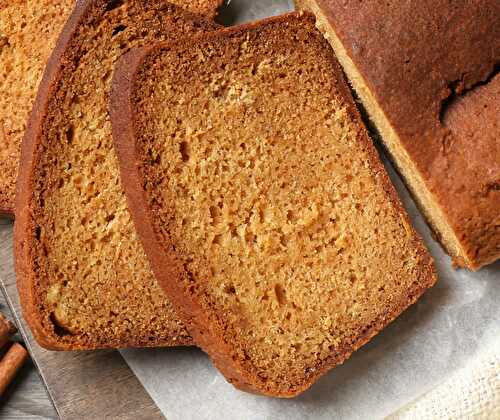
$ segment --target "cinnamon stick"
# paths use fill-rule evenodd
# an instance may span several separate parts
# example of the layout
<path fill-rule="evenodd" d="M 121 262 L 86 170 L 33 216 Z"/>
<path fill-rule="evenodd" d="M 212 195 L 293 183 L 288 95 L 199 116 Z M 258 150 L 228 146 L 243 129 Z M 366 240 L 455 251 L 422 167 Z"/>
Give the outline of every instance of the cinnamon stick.
<path fill-rule="evenodd" d="M 9 341 L 11 335 L 15 334 L 16 330 L 16 329 L 13 323 L 7 319 L 6 318 L 1 312 L 0 314 L 0 349 L 4 347 Z"/>
<path fill-rule="evenodd" d="M 0 361 L 0 395 L 4 395 L 3 394 L 5 390 L 11 382 L 20 368 L 21 368 L 28 357 L 28 352 L 23 346 L 16 342 L 12 345 L 8 351 Z"/>

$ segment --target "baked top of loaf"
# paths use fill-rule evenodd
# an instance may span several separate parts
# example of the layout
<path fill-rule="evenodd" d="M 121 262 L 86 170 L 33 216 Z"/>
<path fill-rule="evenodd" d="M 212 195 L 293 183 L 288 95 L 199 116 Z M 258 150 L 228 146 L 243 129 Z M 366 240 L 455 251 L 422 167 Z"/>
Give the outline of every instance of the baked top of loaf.
<path fill-rule="evenodd" d="M 0 213 L 14 213 L 15 186 L 20 152 L 20 147 L 26 124 L 43 70 L 60 32 L 74 5 L 74 0 L 0 0 Z"/>
<path fill-rule="evenodd" d="M 79 3 L 63 31 L 43 78 L 24 141 L 17 198 L 15 236 L 18 287 L 25 316 L 38 342 L 45 347 L 61 349 L 85 349 L 109 347 L 183 345 L 193 342 L 155 280 L 134 229 L 121 185 L 108 114 L 108 97 L 115 61 L 129 48 L 156 40 L 175 39 L 182 35 L 219 28 L 214 24 L 162 0 L 142 0 L 114 1 L 94 0 Z"/>
<path fill-rule="evenodd" d="M 475 269 L 492 262 L 500 257 L 500 137 L 498 133 L 498 96 L 491 96 L 486 107 L 480 113 L 461 113 L 460 121 L 453 119 L 454 126 L 447 125 L 447 116 L 453 103 L 468 90 L 483 89 L 478 86 L 491 84 L 500 63 L 500 2 L 496 0 L 460 0 L 452 2 L 444 0 L 413 0 L 400 2 L 339 0 L 300 0 L 299 4 L 310 7 L 329 21 L 332 31 L 328 34 L 335 47 L 336 53 L 382 135 L 383 139 L 441 240 L 458 265 Z M 476 118 L 481 120 L 473 137 L 460 132 L 463 125 Z"/>
<path fill-rule="evenodd" d="M 309 387 L 321 374 L 340 363 L 410 305 L 436 280 L 432 261 L 409 222 L 357 112 L 333 52 L 315 26 L 312 15 L 292 14 L 222 31 L 187 41 L 134 49 L 117 64 L 111 98 L 111 118 L 123 181 L 133 218 L 159 283 L 164 287 L 195 340 L 208 353 L 230 382 L 245 390 L 282 397 L 292 397 Z"/>
<path fill-rule="evenodd" d="M 447 146 L 454 155 L 453 162 L 459 162 L 466 172 L 462 175 L 468 177 L 462 184 L 469 189 L 470 179 L 475 180 L 479 186 L 475 185 L 476 189 L 472 191 L 477 197 L 474 207 L 469 209 L 469 214 L 476 215 L 475 223 L 482 223 L 469 233 L 472 242 L 479 246 L 483 245 L 485 249 L 480 249 L 475 255 L 476 261 L 482 264 L 492 262 L 500 257 L 500 75 L 497 74 L 484 85 L 480 85 L 458 97 L 449 104 L 442 118 L 443 125 L 451 133 L 452 143 Z"/>

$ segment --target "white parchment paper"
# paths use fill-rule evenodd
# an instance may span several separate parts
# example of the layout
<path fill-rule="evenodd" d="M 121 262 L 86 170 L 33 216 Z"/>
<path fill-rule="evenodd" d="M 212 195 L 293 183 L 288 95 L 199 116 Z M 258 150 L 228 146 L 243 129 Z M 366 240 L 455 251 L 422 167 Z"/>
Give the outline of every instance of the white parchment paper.
<path fill-rule="evenodd" d="M 378 419 L 387 416 L 436 386 L 476 357 L 485 349 L 500 348 L 500 262 L 476 273 L 452 269 L 449 258 L 432 238 L 429 230 L 400 180 L 390 166 L 386 165 L 417 230 L 421 233 L 436 262 L 439 273 L 439 283 L 417 303 L 343 365 L 334 369 L 320 380 L 308 391 L 294 400 L 281 400 L 251 395 L 235 390 L 212 366 L 207 356 L 195 348 L 179 349 L 143 349 L 122 351 L 122 355 L 168 420 L 215 419 L 281 420 L 310 419 Z M 224 14 L 226 22 L 239 23 L 285 12 L 294 8 L 292 2 L 285 0 L 232 0 Z"/>

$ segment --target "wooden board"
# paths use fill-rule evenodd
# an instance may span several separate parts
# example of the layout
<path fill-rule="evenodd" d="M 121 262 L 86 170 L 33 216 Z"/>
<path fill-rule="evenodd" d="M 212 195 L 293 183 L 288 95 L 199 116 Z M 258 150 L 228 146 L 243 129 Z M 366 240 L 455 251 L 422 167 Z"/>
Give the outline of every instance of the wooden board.
<path fill-rule="evenodd" d="M 12 222 L 0 218 L 0 282 L 5 296 L 21 334 L 34 362 L 46 386 L 55 408 L 61 419 L 96 419 L 101 418 L 140 419 L 163 419 L 163 416 L 150 397 L 117 351 L 71 352 L 53 352 L 42 349 L 35 341 L 22 316 L 18 294 L 16 289 L 12 247 Z"/>

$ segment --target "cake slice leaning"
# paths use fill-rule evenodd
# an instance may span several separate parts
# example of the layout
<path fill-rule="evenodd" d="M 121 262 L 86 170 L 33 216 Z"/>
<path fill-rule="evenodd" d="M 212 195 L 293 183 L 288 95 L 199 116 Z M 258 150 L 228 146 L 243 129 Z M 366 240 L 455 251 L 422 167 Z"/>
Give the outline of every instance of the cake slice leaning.
<path fill-rule="evenodd" d="M 123 183 L 134 222 L 157 277 L 195 339 L 231 383 L 244 390 L 279 397 L 292 397 L 303 391 L 329 369 L 341 363 L 422 295 L 436 280 L 432 260 L 410 224 L 356 110 L 337 61 L 310 14 L 291 14 L 248 25 L 220 31 L 184 42 L 167 43 L 131 50 L 118 64 L 113 83 L 111 102 L 111 116 Z"/>
<path fill-rule="evenodd" d="M 496 0 L 459 0 L 451 3 L 445 0 L 410 0 L 402 2 L 339 0 L 296 0 L 297 6 L 313 11 L 317 17 L 319 26 L 334 48 L 336 54 L 390 155 L 438 239 L 457 266 L 475 270 L 500 259 L 500 96 L 498 71 L 500 63 L 500 2 Z"/>
<path fill-rule="evenodd" d="M 126 0 L 116 1 L 93 0 L 79 2 L 64 29 L 44 74 L 22 147 L 22 156 L 16 201 L 15 248 L 17 283 L 24 314 L 37 341 L 46 348 L 66 350 L 142 346 L 163 346 L 192 344 L 192 339 L 176 315 L 169 301 L 157 284 L 133 227 L 120 181 L 118 165 L 114 151 L 108 109 L 108 98 L 115 61 L 128 49 L 158 40 L 176 39 L 191 33 L 200 33 L 218 28 L 216 24 L 162 0 Z"/>
<path fill-rule="evenodd" d="M 76 0 L 0 0 L 0 214 L 12 215 L 14 211 L 15 191 L 21 144 L 28 118 L 44 68 L 61 30 L 73 8 Z"/>

